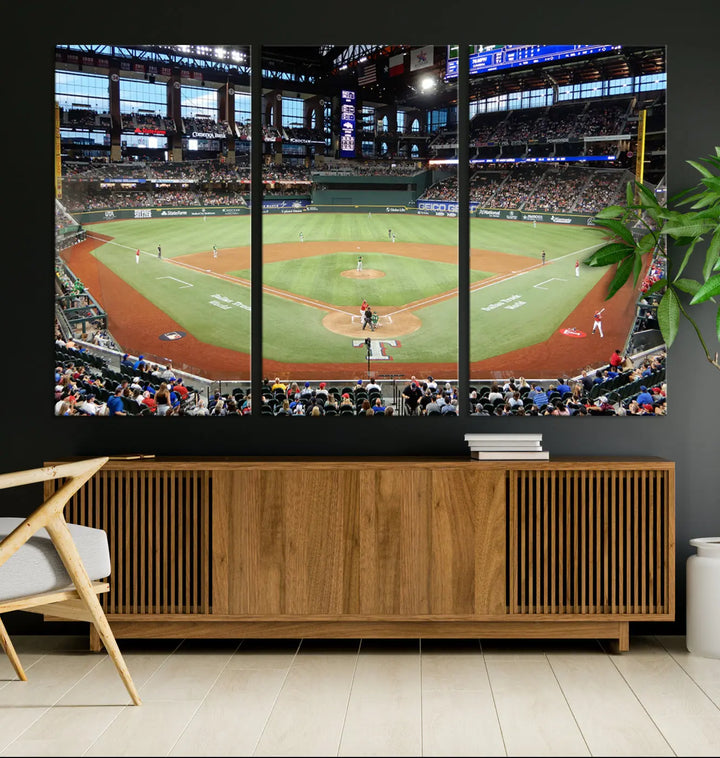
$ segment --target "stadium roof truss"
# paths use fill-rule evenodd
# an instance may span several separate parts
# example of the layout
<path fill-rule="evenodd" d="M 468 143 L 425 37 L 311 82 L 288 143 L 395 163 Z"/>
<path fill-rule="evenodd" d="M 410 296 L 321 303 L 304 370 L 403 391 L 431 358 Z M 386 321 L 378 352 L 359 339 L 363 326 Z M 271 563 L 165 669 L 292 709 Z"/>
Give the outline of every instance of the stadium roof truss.
<path fill-rule="evenodd" d="M 234 45 L 101 45 L 88 44 L 84 45 L 63 45 L 59 44 L 55 47 L 88 55 L 105 56 L 109 58 L 128 59 L 151 64 L 208 70 L 223 74 L 236 73 L 250 75 L 250 56 L 249 47 Z"/>

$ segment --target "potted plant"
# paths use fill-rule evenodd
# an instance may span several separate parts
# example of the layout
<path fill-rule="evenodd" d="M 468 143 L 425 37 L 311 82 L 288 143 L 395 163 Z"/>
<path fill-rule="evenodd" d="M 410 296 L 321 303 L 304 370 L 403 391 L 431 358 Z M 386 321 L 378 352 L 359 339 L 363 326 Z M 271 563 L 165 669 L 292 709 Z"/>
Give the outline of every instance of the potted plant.
<path fill-rule="evenodd" d="M 681 317 L 687 319 L 694 329 L 708 361 L 719 370 L 718 351 L 710 348 L 691 312 L 691 308 L 708 302 L 717 308 L 715 296 L 720 296 L 720 177 L 712 169 L 720 169 L 720 147 L 715 147 L 715 154 L 697 161 L 687 161 L 702 175 L 697 185 L 672 197 L 665 206 L 660 203 L 651 189 L 639 182 L 628 182 L 625 205 L 610 205 L 595 216 L 595 223 L 611 232 L 613 239 L 594 253 L 586 262 L 590 266 L 618 265 L 605 299 L 611 298 L 633 275 L 636 286 L 640 273 L 646 268 L 645 257 L 658 255 L 664 258 L 663 274 L 646 290 L 646 294 L 663 291 L 657 307 L 658 324 L 667 348 L 671 346 L 677 333 Z M 691 653 L 710 658 L 720 658 L 720 606 L 716 603 L 720 593 L 720 538 L 703 538 L 690 541 L 698 553 L 689 557 L 687 563 L 686 647 Z M 676 272 L 667 254 L 668 236 L 677 248 L 686 248 Z M 688 264 L 704 254 L 700 279 L 684 276 Z M 720 307 L 715 318 L 715 339 L 720 342 Z"/>
<path fill-rule="evenodd" d="M 657 309 L 658 324 L 665 343 L 669 349 L 675 339 L 681 317 L 687 319 L 694 329 L 708 361 L 719 370 L 718 351 L 708 346 L 711 340 L 703 335 L 690 309 L 707 302 L 716 309 L 715 296 L 720 296 L 720 176 L 712 170 L 720 168 L 720 147 L 715 147 L 715 154 L 696 161 L 686 161 L 701 174 L 700 183 L 670 198 L 666 205 L 661 204 L 651 189 L 640 182 L 627 182 L 625 205 L 611 205 L 596 214 L 594 223 L 612 233 L 612 240 L 593 253 L 585 262 L 588 266 L 606 266 L 616 264 L 616 273 L 609 286 L 606 299 L 611 299 L 633 274 L 636 287 L 641 272 L 646 268 L 645 257 L 660 255 L 664 260 L 664 274 L 646 290 L 646 296 L 663 290 Z M 667 253 L 669 236 L 675 247 L 686 248 L 683 259 L 675 272 Z M 704 260 L 700 279 L 684 275 L 689 262 L 702 256 Z M 717 309 L 714 340 L 720 341 L 720 308 Z M 684 212 L 680 209 L 690 207 Z"/>

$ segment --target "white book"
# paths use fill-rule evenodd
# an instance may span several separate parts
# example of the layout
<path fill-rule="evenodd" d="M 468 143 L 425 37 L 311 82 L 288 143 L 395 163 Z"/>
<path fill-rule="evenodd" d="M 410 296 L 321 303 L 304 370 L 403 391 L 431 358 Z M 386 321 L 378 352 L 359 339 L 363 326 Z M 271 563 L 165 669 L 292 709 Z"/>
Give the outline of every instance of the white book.
<path fill-rule="evenodd" d="M 463 438 L 467 441 L 542 441 L 542 433 L 534 434 L 484 434 L 466 433 Z"/>
<path fill-rule="evenodd" d="M 471 458 L 479 460 L 549 460 L 549 451 L 471 451 Z"/>
<path fill-rule="evenodd" d="M 524 450 L 531 453 L 534 450 L 542 450 L 542 446 L 539 442 L 536 444 L 528 444 L 525 442 L 499 442 L 495 445 L 490 445 L 489 443 L 485 445 L 468 445 L 471 451 L 482 450 Z"/>

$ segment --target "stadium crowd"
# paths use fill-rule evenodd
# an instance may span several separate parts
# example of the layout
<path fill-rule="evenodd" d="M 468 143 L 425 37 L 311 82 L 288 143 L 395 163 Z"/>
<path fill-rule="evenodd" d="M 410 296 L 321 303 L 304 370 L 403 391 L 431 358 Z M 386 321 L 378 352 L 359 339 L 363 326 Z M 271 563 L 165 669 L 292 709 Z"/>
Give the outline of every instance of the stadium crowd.
<path fill-rule="evenodd" d="M 506 171 L 476 170 L 470 176 L 470 201 L 479 203 L 483 207 L 545 212 L 583 213 L 592 214 L 605 207 L 622 199 L 627 178 L 627 173 L 623 169 L 601 170 L 563 165 L 543 168 L 524 166 L 516 166 Z M 451 176 L 439 180 L 426 190 L 419 199 L 457 201 L 457 176 Z"/>
<path fill-rule="evenodd" d="M 631 100 L 624 99 L 617 103 L 584 101 L 575 103 L 559 103 L 548 108 L 514 109 L 499 112 L 477 113 L 470 121 L 470 142 L 474 146 L 521 144 L 551 140 L 566 140 L 615 135 L 622 132 L 631 109 Z M 442 142 L 434 141 L 432 147 L 439 146 L 450 141 L 451 134 L 441 134 Z"/>
<path fill-rule="evenodd" d="M 54 377 L 55 415 L 233 416 L 251 414 L 253 398 L 249 387 L 235 386 L 231 391 L 211 390 L 193 387 L 171 366 L 123 354 L 119 372 L 111 369 L 107 361 L 94 355 L 72 339 L 66 341 L 56 329 L 56 363 Z M 666 411 L 665 353 L 661 351 L 636 362 L 616 348 L 605 367 L 593 370 L 589 367 L 576 377 L 561 377 L 549 382 L 512 377 L 471 386 L 469 393 L 470 415 L 493 416 L 588 416 L 664 415 Z M 389 396 L 377 381 L 359 379 L 344 383 L 276 378 L 263 380 L 260 395 L 260 415 L 289 416 L 458 415 L 459 385 L 428 376 L 422 380 L 413 375 Z"/>

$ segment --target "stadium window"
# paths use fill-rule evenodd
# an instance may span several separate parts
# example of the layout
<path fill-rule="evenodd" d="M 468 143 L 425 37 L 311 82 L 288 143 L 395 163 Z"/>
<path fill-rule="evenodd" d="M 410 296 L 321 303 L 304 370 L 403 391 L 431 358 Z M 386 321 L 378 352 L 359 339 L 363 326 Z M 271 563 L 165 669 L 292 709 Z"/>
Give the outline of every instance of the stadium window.
<path fill-rule="evenodd" d="M 214 88 L 194 87 L 185 86 L 181 88 L 181 117 L 194 117 L 197 113 L 215 120 L 217 119 L 217 92 Z"/>
<path fill-rule="evenodd" d="M 374 143 L 373 141 L 363 140 L 361 149 L 364 156 L 373 156 L 375 151 Z"/>
<path fill-rule="evenodd" d="M 543 107 L 552 104 L 552 89 L 541 89 L 539 90 L 534 90 L 530 92 L 530 107 Z"/>
<path fill-rule="evenodd" d="M 633 92 L 633 79 L 631 76 L 626 78 L 616 79 L 608 81 L 608 95 L 628 94 Z"/>
<path fill-rule="evenodd" d="M 665 89 L 667 81 L 666 73 L 661 74 L 645 75 L 637 78 L 638 80 L 637 91 L 646 91 L 660 89 Z"/>
<path fill-rule="evenodd" d="M 82 100 L 84 106 L 99 113 L 109 113 L 109 91 L 108 76 L 55 71 L 55 99 L 63 109 L 69 109 L 73 107 L 73 103 L 77 103 Z"/>
<path fill-rule="evenodd" d="M 558 101 L 561 101 L 578 99 L 582 96 L 580 90 L 580 84 L 574 84 L 572 85 L 565 85 L 558 88 Z"/>
<path fill-rule="evenodd" d="M 429 127 L 431 131 L 435 131 L 446 126 L 448 117 L 447 109 L 438 109 L 430 111 L 429 115 Z"/>
<path fill-rule="evenodd" d="M 302 123 L 303 119 L 303 98 L 282 97 L 282 126 L 285 127 L 292 126 L 293 124 Z"/>
<path fill-rule="evenodd" d="M 405 130 L 406 116 L 406 112 L 398 110 L 396 115 L 397 123 L 397 129 L 398 133 L 403 133 Z"/>
<path fill-rule="evenodd" d="M 361 121 L 363 130 L 368 131 L 375 132 L 375 108 L 370 106 L 363 106 L 361 113 Z"/>
<path fill-rule="evenodd" d="M 581 97 L 586 98 L 594 97 L 598 97 L 602 95 L 602 86 L 600 82 L 590 82 L 581 84 Z"/>
<path fill-rule="evenodd" d="M 509 94 L 507 98 L 507 109 L 510 110 L 518 109 L 522 108 L 522 93 L 515 92 Z"/>
<path fill-rule="evenodd" d="M 167 92 L 165 84 L 157 84 L 138 79 L 121 78 L 119 82 L 120 113 L 128 113 L 140 110 L 149 110 L 160 115 L 165 115 L 167 110 Z"/>
<path fill-rule="evenodd" d="M 236 91 L 234 100 L 235 112 L 235 121 L 238 123 L 243 123 L 250 122 L 251 118 L 251 97 L 250 93 L 240 92 Z"/>

